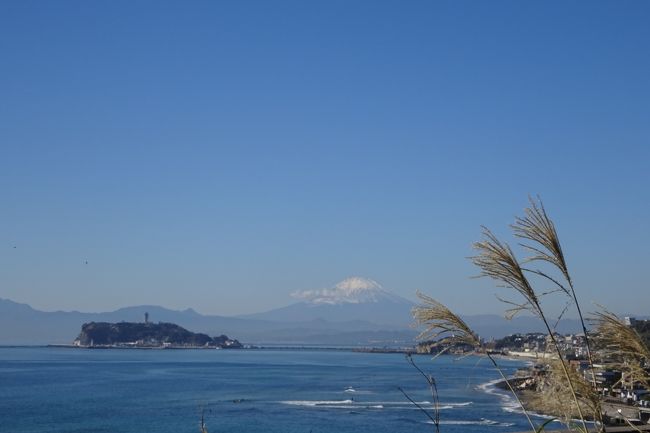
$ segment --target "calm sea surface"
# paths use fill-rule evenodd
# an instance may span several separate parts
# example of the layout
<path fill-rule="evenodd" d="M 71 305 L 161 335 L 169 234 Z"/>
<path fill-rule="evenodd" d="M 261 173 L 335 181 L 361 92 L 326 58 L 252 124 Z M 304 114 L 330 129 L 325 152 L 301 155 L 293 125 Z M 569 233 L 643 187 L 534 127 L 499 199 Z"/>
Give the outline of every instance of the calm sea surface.
<path fill-rule="evenodd" d="M 208 350 L 94 350 L 47 348 L 0 348 L 0 433 L 40 432 L 144 432 L 167 433 L 197 432 L 203 406 L 209 433 L 241 432 L 288 433 L 330 432 L 345 433 L 433 432 L 434 428 L 420 411 L 407 401 L 397 388 L 402 387 L 412 398 L 426 406 L 432 400 L 425 381 L 401 354 L 373 354 L 334 351 Z M 527 425 L 522 415 L 512 411 L 512 399 L 486 384 L 499 378 L 498 373 L 483 359 L 469 357 L 459 360 L 451 356 L 443 356 L 433 361 L 428 356 L 415 356 L 416 363 L 437 379 L 441 403 L 441 432 L 510 432 L 527 430 Z M 523 363 L 502 361 L 506 371 L 512 372 Z"/>

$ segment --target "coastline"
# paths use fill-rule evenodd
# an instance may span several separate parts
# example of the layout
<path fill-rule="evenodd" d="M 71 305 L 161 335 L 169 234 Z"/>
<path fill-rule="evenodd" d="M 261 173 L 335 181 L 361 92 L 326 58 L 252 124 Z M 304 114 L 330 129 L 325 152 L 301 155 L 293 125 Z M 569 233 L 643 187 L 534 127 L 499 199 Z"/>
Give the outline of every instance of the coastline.
<path fill-rule="evenodd" d="M 111 349 L 124 350 L 234 350 L 220 347 L 208 346 L 136 346 L 108 345 L 99 345 L 89 346 L 69 344 L 49 344 L 42 346 L 22 346 L 25 347 L 35 347 L 58 348 L 72 349 L 95 350 L 107 350 Z"/>
<path fill-rule="evenodd" d="M 524 415 L 523 409 L 518 403 L 507 386 L 506 381 L 501 378 L 498 378 L 480 385 L 477 388 L 488 394 L 497 395 L 501 400 L 501 408 L 506 412 Z M 540 412 L 535 411 L 530 406 L 530 395 L 526 395 L 526 393 L 519 392 L 517 395 L 523 404 L 530 416 L 548 420 L 556 417 Z M 519 378 L 508 378 L 508 381 L 516 380 Z"/>
<path fill-rule="evenodd" d="M 77 349 L 99 349 L 106 350 L 110 349 L 127 350 L 249 350 L 272 351 L 343 351 L 361 353 L 396 354 L 427 355 L 428 354 L 418 354 L 414 348 L 386 348 L 364 347 L 328 346 L 284 346 L 262 345 L 254 345 L 244 344 L 243 347 L 225 347 L 203 346 L 188 346 L 184 345 L 172 346 L 121 345 L 95 345 L 91 346 L 71 344 L 44 344 L 46 345 L 4 346 L 0 347 L 41 347 L 54 348 Z"/>
<path fill-rule="evenodd" d="M 505 380 L 501 379 L 497 379 L 486 383 L 486 388 L 492 388 L 492 391 L 484 389 L 485 392 L 493 394 L 499 394 L 504 400 L 510 403 L 502 406 L 503 410 L 513 413 L 524 415 L 522 408 L 513 396 L 507 385 Z M 562 422 L 554 415 L 540 410 L 534 406 L 532 397 L 535 391 L 526 390 L 517 392 L 517 396 L 522 403 L 529 416 L 547 420 L 552 419 L 556 419 L 555 423 L 562 424 Z M 517 381 L 520 381 L 524 378 L 518 378 L 512 377 L 507 380 L 515 387 Z M 589 426 L 594 424 L 593 419 L 587 419 L 586 422 Z M 513 384 L 512 380 L 516 381 Z M 576 422 L 580 420 L 575 419 Z"/>

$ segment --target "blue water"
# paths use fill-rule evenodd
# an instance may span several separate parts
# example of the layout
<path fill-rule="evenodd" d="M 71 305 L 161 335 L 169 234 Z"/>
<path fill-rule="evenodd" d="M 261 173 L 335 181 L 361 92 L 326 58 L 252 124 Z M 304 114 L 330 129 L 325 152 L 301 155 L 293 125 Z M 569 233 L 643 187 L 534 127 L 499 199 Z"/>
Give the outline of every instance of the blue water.
<path fill-rule="evenodd" d="M 400 354 L 373 354 L 336 351 L 206 350 L 94 350 L 51 348 L 0 348 L 0 433 L 42 432 L 145 432 L 168 433 L 197 432 L 203 406 L 209 433 L 241 432 L 288 433 L 330 432 L 345 433 L 433 432 L 434 428 L 420 411 L 407 401 L 397 388 L 402 387 L 415 401 L 428 402 L 432 400 L 425 381 Z M 508 409 L 512 402 L 507 396 L 484 384 L 499 378 L 498 373 L 486 362 L 474 357 L 459 359 L 444 355 L 433 361 L 427 356 L 415 356 L 416 363 L 436 378 L 441 402 L 441 432 L 510 432 L 528 430 L 523 416 Z M 510 361 L 501 361 L 506 371 L 513 372 L 521 363 Z"/>

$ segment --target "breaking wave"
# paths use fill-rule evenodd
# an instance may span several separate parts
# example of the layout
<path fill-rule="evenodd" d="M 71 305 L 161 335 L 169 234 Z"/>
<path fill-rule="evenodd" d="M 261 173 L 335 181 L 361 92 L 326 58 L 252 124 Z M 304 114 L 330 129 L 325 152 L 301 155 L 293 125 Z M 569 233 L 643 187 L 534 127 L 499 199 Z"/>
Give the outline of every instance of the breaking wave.
<path fill-rule="evenodd" d="M 478 420 L 441 420 L 440 423 L 442 425 L 481 425 L 488 426 L 505 427 L 509 427 L 515 425 L 514 423 L 504 422 L 500 422 L 488 419 L 482 418 Z M 433 424 L 433 421 L 426 421 L 427 424 Z"/>
<path fill-rule="evenodd" d="M 478 389 L 488 394 L 497 396 L 501 401 L 501 406 L 502 410 L 511 413 L 524 413 L 514 397 L 510 394 L 496 387 L 496 384 L 502 381 L 502 379 L 496 379 L 482 384 L 477 386 Z"/>
<path fill-rule="evenodd" d="M 316 401 L 308 400 L 295 400 L 281 401 L 280 403 L 289 405 L 314 407 L 321 406 L 331 406 L 351 404 L 355 402 L 352 400 L 349 399 L 345 400 L 314 400 Z"/>
<path fill-rule="evenodd" d="M 280 401 L 279 403 L 287 405 L 316 408 L 351 409 L 381 409 L 404 410 L 411 410 L 409 409 L 419 410 L 413 403 L 406 401 L 360 401 L 352 399 L 347 399 L 343 400 L 290 400 Z M 442 403 L 438 406 L 440 410 L 449 410 L 468 406 L 474 403 L 470 401 L 468 402 L 458 402 Z M 418 401 L 417 404 L 421 406 L 431 405 L 431 401 Z"/>
<path fill-rule="evenodd" d="M 501 400 L 501 406 L 502 410 L 509 413 L 524 414 L 524 412 L 519 404 L 513 396 L 507 391 L 497 388 L 496 384 L 502 381 L 502 379 L 496 379 L 477 386 L 477 388 L 486 393 L 489 394 L 498 396 Z M 543 419 L 550 419 L 554 417 L 529 410 L 528 415 Z M 589 423 L 593 423 L 593 421 L 586 421 Z"/>

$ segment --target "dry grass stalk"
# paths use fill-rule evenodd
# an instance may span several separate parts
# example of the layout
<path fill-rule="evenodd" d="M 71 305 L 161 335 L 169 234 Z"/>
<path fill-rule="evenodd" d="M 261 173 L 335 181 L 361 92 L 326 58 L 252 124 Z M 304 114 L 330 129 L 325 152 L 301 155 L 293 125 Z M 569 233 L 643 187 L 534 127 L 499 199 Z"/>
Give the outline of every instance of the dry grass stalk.
<path fill-rule="evenodd" d="M 524 209 L 525 217 L 516 217 L 515 224 L 511 225 L 515 236 L 535 242 L 540 248 L 524 244 L 520 244 L 524 247 L 535 254 L 525 261 L 544 261 L 551 264 L 560 270 L 567 281 L 570 283 L 571 279 L 558 235 L 553 222 L 548 216 L 542 203 L 541 200 L 536 201 L 529 197 L 530 207 Z M 566 293 L 569 294 L 567 289 L 561 286 Z"/>
<path fill-rule="evenodd" d="M 425 330 L 416 337 L 421 340 L 437 340 L 437 344 L 462 345 L 466 345 L 470 346 L 475 350 L 481 350 L 481 343 L 477 334 L 458 316 L 441 303 L 430 297 L 417 291 L 417 296 L 422 300 L 423 304 L 414 308 L 413 313 L 417 325 L 425 326 Z M 525 408 L 518 395 L 513 388 L 496 361 L 490 354 L 486 352 L 488 358 L 501 376 L 519 404 L 533 431 L 537 431 L 536 427 Z"/>
<path fill-rule="evenodd" d="M 530 398 L 533 405 L 541 412 L 551 414 L 557 417 L 570 428 L 576 418 L 581 420 L 583 415 L 596 420 L 600 419 L 600 403 L 599 396 L 593 390 L 591 384 L 582 377 L 577 370 L 569 369 L 567 376 L 560 360 L 553 360 L 548 363 L 548 369 L 546 375 L 538 384 L 538 391 Z M 578 398 L 574 399 L 572 395 L 572 387 Z"/>
<path fill-rule="evenodd" d="M 475 243 L 473 247 L 478 251 L 478 255 L 471 257 L 472 262 L 481 269 L 480 277 L 489 277 L 501 283 L 500 285 L 514 289 L 522 295 L 526 301 L 522 304 L 518 304 L 508 301 L 503 301 L 514 306 L 509 312 L 509 318 L 511 318 L 520 311 L 526 309 L 538 316 L 543 314 L 540 305 L 538 296 L 525 275 L 523 270 L 510 247 L 506 244 L 499 241 L 493 233 L 485 227 L 483 227 L 483 240 Z"/>
<path fill-rule="evenodd" d="M 512 288 L 524 298 L 522 303 L 499 299 L 512 306 L 506 313 L 507 319 L 524 310 L 528 310 L 541 319 L 545 326 L 558 360 L 552 364 L 545 386 L 546 391 L 538 397 L 541 408 L 548 407 L 547 412 L 560 414 L 569 426 L 576 417 L 582 425 L 572 427 L 587 432 L 585 414 L 593 417 L 603 430 L 601 403 L 595 380 L 591 346 L 585 323 L 555 225 L 547 214 L 541 201 L 530 198 L 530 206 L 525 209 L 525 216 L 516 218 L 512 228 L 515 236 L 526 241 L 520 245 L 533 254 L 520 263 L 509 245 L 500 241 L 489 229 L 483 227 L 483 239 L 473 245 L 478 254 L 470 259 L 481 270 L 480 277 L 491 277 L 500 286 Z M 592 375 L 591 385 L 574 370 L 568 367 L 554 332 L 555 326 L 551 327 L 539 300 L 547 293 L 536 292 L 528 277 L 531 273 L 553 283 L 552 292 L 562 292 L 570 298 L 569 304 L 574 304 L 578 313 L 587 344 L 587 353 Z M 650 379 L 647 372 L 642 368 L 650 359 L 648 348 L 639 346 L 642 342 L 634 330 L 620 328 L 621 322 L 614 315 L 602 313 L 598 318 L 600 326 L 601 343 L 615 352 L 625 355 L 620 361 L 627 366 L 630 376 L 650 386 Z M 480 344 L 475 333 L 459 318 L 441 304 L 430 298 L 420 295 L 426 305 L 413 310 L 418 323 L 428 325 L 420 337 L 438 338 L 443 337 L 450 343 L 465 344 L 478 348 Z M 542 262 L 549 264 L 561 274 L 560 278 L 555 277 L 556 273 L 522 266 L 521 263 Z M 496 363 L 488 353 L 490 359 L 501 373 Z"/>
<path fill-rule="evenodd" d="M 562 352 L 547 318 L 540 304 L 539 297 L 526 276 L 524 270 L 508 245 L 499 241 L 488 228 L 483 227 L 483 240 L 474 244 L 474 248 L 480 253 L 472 258 L 473 263 L 481 269 L 480 277 L 490 277 L 506 287 L 512 288 L 521 294 L 526 301 L 520 305 L 509 301 L 503 301 L 515 306 L 508 311 L 508 316 L 511 318 L 521 310 L 527 309 L 540 318 L 544 324 L 558 356 L 573 399 L 581 421 L 583 430 L 587 429 L 581 406 L 578 402 L 578 396 L 570 379 L 570 373 L 563 356 Z"/>
<path fill-rule="evenodd" d="M 445 306 L 434 299 L 417 291 L 417 296 L 422 300 L 423 304 L 414 308 L 412 312 L 418 326 L 423 324 L 426 328 L 418 335 L 417 339 L 422 340 L 439 340 L 444 339 L 445 343 L 452 345 L 468 345 L 474 348 L 480 347 L 480 341 L 478 337 L 464 321 Z"/>
<path fill-rule="evenodd" d="M 557 280 L 546 273 L 539 270 L 528 270 L 551 281 L 556 287 L 570 297 L 577 310 L 585 338 L 588 359 L 591 373 L 592 385 L 597 388 L 593 366 L 593 360 L 591 346 L 584 318 L 577 297 L 557 232 L 554 224 L 547 214 L 542 202 L 538 196 L 537 201 L 529 197 L 530 206 L 524 210 L 525 217 L 516 217 L 515 223 L 511 226 L 515 236 L 524 239 L 534 242 L 537 246 L 532 246 L 524 243 L 520 245 L 535 254 L 525 260 L 528 262 L 541 261 L 549 263 L 559 270 L 566 281 L 568 288 Z"/>
<path fill-rule="evenodd" d="M 650 360 L 650 350 L 635 329 L 628 325 L 613 313 L 603 309 L 603 311 L 594 313 L 595 318 L 593 320 L 596 326 L 596 342 L 603 356 L 612 361 L 614 366 L 622 371 L 626 375 L 623 379 L 633 383 L 635 381 L 641 382 L 646 387 L 650 387 L 650 374 L 644 367 Z"/>

